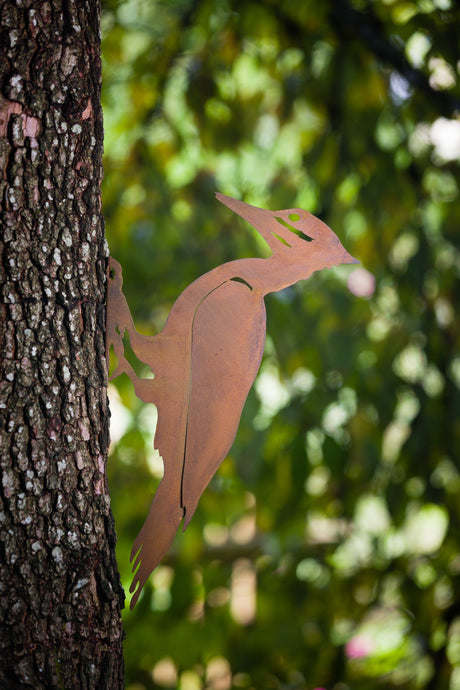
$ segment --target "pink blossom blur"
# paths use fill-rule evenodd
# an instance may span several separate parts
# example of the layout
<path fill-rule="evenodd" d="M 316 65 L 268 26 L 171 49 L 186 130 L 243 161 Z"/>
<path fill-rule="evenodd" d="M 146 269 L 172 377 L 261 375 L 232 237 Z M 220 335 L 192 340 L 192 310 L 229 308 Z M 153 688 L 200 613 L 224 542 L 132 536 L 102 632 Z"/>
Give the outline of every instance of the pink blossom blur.
<path fill-rule="evenodd" d="M 369 655 L 372 650 L 372 644 L 369 639 L 362 635 L 357 635 L 349 640 L 346 644 L 345 648 L 345 652 L 348 658 L 361 658 Z"/>
<path fill-rule="evenodd" d="M 347 286 L 351 293 L 358 297 L 371 297 L 375 290 L 375 278 L 373 274 L 361 267 L 359 267 L 352 272 L 348 277 Z"/>

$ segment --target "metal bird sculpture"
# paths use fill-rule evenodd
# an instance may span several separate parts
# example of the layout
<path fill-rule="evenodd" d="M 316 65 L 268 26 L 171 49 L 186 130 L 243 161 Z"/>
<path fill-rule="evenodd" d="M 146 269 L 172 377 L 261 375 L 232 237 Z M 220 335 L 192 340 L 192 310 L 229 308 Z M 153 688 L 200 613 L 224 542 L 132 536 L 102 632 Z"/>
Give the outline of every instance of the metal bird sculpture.
<path fill-rule="evenodd" d="M 181 522 L 185 530 L 194 514 L 199 498 L 232 446 L 246 398 L 258 372 L 264 348 L 266 330 L 265 295 L 282 289 L 308 277 L 315 271 L 344 263 L 358 263 L 343 247 L 333 231 L 319 219 L 304 210 L 292 209 L 273 212 L 261 209 L 218 193 L 217 199 L 250 223 L 263 236 L 273 253 L 267 258 L 249 258 L 232 261 L 216 267 L 190 284 L 175 301 L 163 330 L 153 337 L 137 333 L 122 288 L 121 265 L 110 257 L 108 269 L 107 326 L 106 357 L 112 345 L 119 364 L 110 378 L 126 373 L 133 382 L 137 396 L 145 402 L 155 404 L 159 413 L 154 443 L 164 461 L 164 475 L 159 484 L 146 520 L 134 543 L 131 554 L 134 576 L 130 589 L 133 608 L 148 577 L 166 553 Z M 154 375 L 153 379 L 140 379 L 124 356 L 123 337 L 126 330 L 129 336 L 131 348 L 138 359 L 149 366 Z"/>

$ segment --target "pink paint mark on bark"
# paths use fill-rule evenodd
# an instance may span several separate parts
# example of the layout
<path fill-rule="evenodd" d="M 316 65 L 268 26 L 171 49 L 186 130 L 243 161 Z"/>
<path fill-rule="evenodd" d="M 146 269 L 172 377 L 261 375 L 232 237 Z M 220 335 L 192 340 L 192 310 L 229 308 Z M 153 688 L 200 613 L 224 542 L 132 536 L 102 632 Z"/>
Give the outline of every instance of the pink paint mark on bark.
<path fill-rule="evenodd" d="M 37 135 L 39 130 L 40 121 L 37 118 L 23 114 L 22 113 L 23 125 L 23 129 L 24 135 L 34 139 Z"/>
<path fill-rule="evenodd" d="M 86 441 L 90 440 L 90 432 L 88 426 L 84 422 L 80 420 L 78 423 L 82 436 L 83 440 Z"/>
<path fill-rule="evenodd" d="M 101 474 L 105 474 L 105 464 L 104 457 L 101 453 L 98 457 L 98 467 L 99 471 Z"/>
<path fill-rule="evenodd" d="M 105 493 L 105 484 L 104 480 L 105 474 L 105 465 L 104 456 L 101 454 L 98 455 L 97 463 L 98 469 L 101 475 L 100 479 L 96 482 L 95 487 L 95 493 L 99 495 Z"/>
<path fill-rule="evenodd" d="M 84 120 L 88 119 L 92 116 L 93 110 L 92 103 L 90 99 L 89 99 L 86 107 L 82 114 L 81 119 Z"/>
<path fill-rule="evenodd" d="M 17 102 L 11 101 L 5 101 L 0 108 L 0 136 L 4 138 L 7 134 L 9 120 L 12 114 L 20 114 L 22 111 L 22 104 Z"/>
<path fill-rule="evenodd" d="M 85 465 L 84 460 L 80 451 L 77 451 L 75 454 L 75 459 L 76 465 L 79 470 L 81 470 L 83 469 Z"/>
<path fill-rule="evenodd" d="M 13 114 L 20 114 L 22 119 L 22 127 L 24 135 L 25 136 L 30 138 L 32 148 L 37 148 L 38 144 L 36 138 L 38 134 L 40 126 L 40 120 L 35 117 L 27 115 L 23 112 L 23 107 L 21 103 L 13 101 L 4 101 L 0 105 L 0 137 L 4 138 L 7 136 L 9 120 Z"/>

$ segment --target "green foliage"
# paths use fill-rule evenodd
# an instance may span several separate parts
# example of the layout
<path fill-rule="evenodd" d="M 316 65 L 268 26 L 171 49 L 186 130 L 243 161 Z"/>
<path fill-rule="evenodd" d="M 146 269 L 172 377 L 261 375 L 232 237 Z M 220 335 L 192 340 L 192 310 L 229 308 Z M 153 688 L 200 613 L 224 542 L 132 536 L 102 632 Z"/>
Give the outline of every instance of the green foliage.
<path fill-rule="evenodd" d="M 103 15 L 105 146 L 104 210 L 111 253 L 124 267 L 125 291 L 140 331 L 159 331 L 175 298 L 195 277 L 226 260 L 268 253 L 254 231 L 213 199 L 216 190 L 271 209 L 302 207 L 326 220 L 361 264 L 324 272 L 267 299 L 268 339 L 260 374 L 249 397 L 234 447 L 202 498 L 193 521 L 152 576 L 134 612 L 125 615 L 127 688 L 215 688 L 367 690 L 378 688 L 460 689 L 459 537 L 460 355 L 456 302 L 460 269 L 458 181 L 460 146 L 458 50 L 459 9 L 453 0 L 240 1 L 236 0 L 106 0 Z M 142 409 L 128 381 L 120 378 L 112 401 L 114 447 L 110 459 L 110 483 L 119 540 L 118 557 L 124 585 L 129 587 L 129 548 L 148 510 L 161 470 L 161 459 L 153 453 L 154 409 Z"/>

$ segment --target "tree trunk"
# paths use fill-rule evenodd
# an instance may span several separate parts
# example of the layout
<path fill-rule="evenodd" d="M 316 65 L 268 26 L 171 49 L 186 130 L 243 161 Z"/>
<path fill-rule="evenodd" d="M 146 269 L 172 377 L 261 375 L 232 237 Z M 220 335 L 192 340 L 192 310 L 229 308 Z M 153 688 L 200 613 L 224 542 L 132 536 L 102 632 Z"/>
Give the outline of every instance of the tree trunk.
<path fill-rule="evenodd" d="M 123 688 L 122 631 L 120 613 L 124 599 L 114 556 L 115 535 L 107 485 L 108 413 L 104 349 L 106 252 L 100 200 L 103 136 L 100 96 L 100 65 L 99 0 L 0 0 L 0 189 L 1 209 L 0 266 L 0 576 L 0 689 L 13 688 Z"/>

